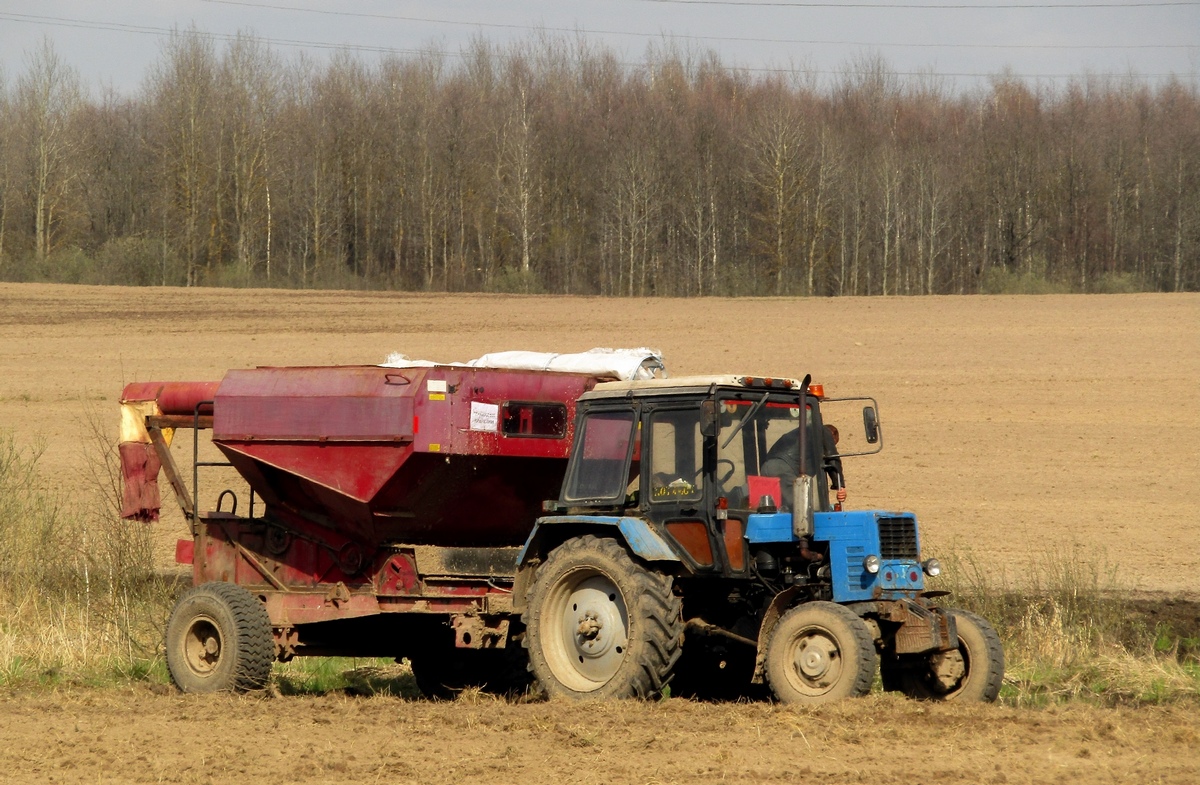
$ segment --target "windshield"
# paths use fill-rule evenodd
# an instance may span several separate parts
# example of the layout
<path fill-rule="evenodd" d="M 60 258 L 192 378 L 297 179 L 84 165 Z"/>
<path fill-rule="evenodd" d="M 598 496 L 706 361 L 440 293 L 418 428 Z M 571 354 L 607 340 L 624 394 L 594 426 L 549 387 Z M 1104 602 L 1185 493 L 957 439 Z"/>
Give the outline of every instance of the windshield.
<path fill-rule="evenodd" d="M 629 476 L 630 448 L 634 438 L 635 414 L 632 410 L 591 412 L 583 420 L 576 443 L 570 473 L 564 488 L 563 501 L 614 501 L 624 499 Z"/>
<path fill-rule="evenodd" d="M 791 511 L 792 484 L 800 470 L 799 438 L 800 408 L 798 398 L 788 399 L 782 396 L 765 398 L 760 394 L 736 398 L 724 398 L 719 401 L 718 463 L 716 470 L 718 494 L 727 497 L 731 508 L 756 508 L 762 506 L 765 497 L 780 510 Z M 807 420 L 811 426 L 813 413 L 809 408 Z"/>

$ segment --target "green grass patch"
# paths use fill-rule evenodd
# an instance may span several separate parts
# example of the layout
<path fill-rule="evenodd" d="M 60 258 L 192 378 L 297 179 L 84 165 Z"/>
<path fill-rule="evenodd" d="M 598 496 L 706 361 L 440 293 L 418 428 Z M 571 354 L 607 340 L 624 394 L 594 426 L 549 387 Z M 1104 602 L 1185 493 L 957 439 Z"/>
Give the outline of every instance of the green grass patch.
<path fill-rule="evenodd" d="M 408 699 L 418 698 L 422 695 L 407 665 L 399 665 L 391 660 L 336 657 L 301 657 L 275 667 L 273 677 L 276 689 L 283 695 L 323 695 L 334 693 L 369 696 L 382 695 Z"/>

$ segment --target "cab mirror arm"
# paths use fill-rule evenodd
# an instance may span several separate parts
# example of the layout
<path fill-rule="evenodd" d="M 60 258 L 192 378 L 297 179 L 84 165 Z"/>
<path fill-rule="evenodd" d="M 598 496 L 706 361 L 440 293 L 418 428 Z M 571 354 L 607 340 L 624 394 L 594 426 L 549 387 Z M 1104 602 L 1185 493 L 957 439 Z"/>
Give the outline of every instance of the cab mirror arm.
<path fill-rule="evenodd" d="M 701 435 L 705 438 L 715 438 L 717 434 L 717 424 L 716 405 L 715 401 L 711 399 L 707 399 L 701 403 L 700 424 Z"/>

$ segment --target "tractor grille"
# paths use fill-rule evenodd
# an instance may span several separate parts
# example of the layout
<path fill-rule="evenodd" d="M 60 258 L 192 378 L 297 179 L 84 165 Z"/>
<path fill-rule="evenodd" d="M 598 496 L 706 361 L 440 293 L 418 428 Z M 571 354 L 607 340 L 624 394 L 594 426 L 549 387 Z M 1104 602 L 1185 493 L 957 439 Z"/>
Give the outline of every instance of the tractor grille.
<path fill-rule="evenodd" d="M 881 549 L 881 559 L 919 559 L 917 543 L 916 522 L 913 518 L 886 517 L 878 519 L 879 534 Z"/>

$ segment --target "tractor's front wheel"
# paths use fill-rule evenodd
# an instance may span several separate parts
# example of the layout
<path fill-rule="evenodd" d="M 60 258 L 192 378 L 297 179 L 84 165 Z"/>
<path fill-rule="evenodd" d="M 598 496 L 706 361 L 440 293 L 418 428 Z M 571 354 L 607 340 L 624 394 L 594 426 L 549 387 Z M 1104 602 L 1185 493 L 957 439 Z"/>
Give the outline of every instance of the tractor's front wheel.
<path fill-rule="evenodd" d="M 957 630 L 959 649 L 911 658 L 904 657 L 888 666 L 885 673 L 885 689 L 889 687 L 889 682 L 908 696 L 923 700 L 971 702 L 992 702 L 996 700 L 1003 682 L 1004 666 L 1004 652 L 999 636 L 988 622 L 976 614 L 959 609 L 945 611 L 953 616 Z"/>
<path fill-rule="evenodd" d="M 243 692 L 260 689 L 266 686 L 275 656 L 271 623 L 264 605 L 244 588 L 231 583 L 211 582 L 189 590 L 177 602 L 169 620 L 166 633 L 166 660 L 173 682 L 182 691 L 188 693 L 205 693 L 226 691 Z"/>
<path fill-rule="evenodd" d="M 877 663 L 877 657 L 871 633 L 863 620 L 847 608 L 830 602 L 814 601 L 791 608 L 778 622 L 771 634 L 766 653 L 766 678 L 776 697 L 783 703 L 815 705 L 867 694 L 871 688 Z"/>
<path fill-rule="evenodd" d="M 662 691 L 681 652 L 684 629 L 680 599 L 674 596 L 672 578 L 638 565 L 617 540 L 586 535 L 569 540 L 552 551 L 540 568 L 530 590 L 524 618 L 531 670 L 550 697 L 597 698 L 650 697 Z"/>

